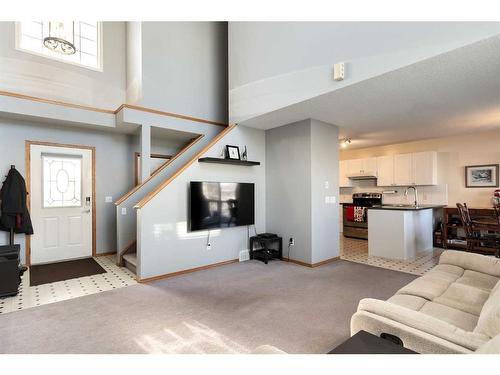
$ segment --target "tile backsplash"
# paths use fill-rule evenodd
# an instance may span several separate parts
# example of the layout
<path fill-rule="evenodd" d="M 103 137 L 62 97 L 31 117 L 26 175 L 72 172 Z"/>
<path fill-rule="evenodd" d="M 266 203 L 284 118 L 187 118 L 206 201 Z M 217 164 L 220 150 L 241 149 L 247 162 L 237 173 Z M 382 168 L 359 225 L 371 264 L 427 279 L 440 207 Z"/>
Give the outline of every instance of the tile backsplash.
<path fill-rule="evenodd" d="M 406 187 L 404 186 L 390 187 L 380 187 L 376 186 L 376 180 L 358 180 L 353 182 L 354 187 L 340 188 L 340 202 L 352 202 L 352 194 L 360 192 L 372 192 L 381 193 L 385 191 L 396 191 L 396 193 L 390 194 L 383 194 L 383 204 L 412 204 L 414 199 L 414 192 L 411 190 L 406 198 L 404 194 Z M 446 183 L 442 185 L 426 186 L 417 186 L 419 203 L 425 204 L 448 205 L 448 187 Z"/>

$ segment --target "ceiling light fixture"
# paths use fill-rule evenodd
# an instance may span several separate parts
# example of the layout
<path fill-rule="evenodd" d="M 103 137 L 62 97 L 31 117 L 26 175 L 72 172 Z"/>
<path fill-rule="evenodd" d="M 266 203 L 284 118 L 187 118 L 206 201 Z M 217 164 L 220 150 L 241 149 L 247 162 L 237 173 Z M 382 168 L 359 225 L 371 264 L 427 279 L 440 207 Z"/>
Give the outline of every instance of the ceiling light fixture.
<path fill-rule="evenodd" d="M 49 37 L 44 38 L 43 42 L 45 47 L 58 53 L 66 55 L 70 55 L 75 54 L 76 50 L 74 43 L 74 22 L 69 22 L 49 21 Z"/>
<path fill-rule="evenodd" d="M 341 143 L 341 147 L 344 148 L 345 148 L 350 145 L 352 141 L 351 138 L 346 138 L 348 137 L 344 138 L 343 138 Z"/>

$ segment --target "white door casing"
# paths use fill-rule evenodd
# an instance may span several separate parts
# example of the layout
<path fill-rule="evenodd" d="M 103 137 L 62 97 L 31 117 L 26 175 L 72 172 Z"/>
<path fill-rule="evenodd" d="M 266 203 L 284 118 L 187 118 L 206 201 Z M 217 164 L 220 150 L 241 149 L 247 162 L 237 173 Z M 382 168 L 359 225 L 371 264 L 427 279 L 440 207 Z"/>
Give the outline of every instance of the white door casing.
<path fill-rule="evenodd" d="M 92 256 L 92 248 L 93 196 L 92 149 L 30 144 L 30 204 L 34 233 L 31 237 L 31 264 L 40 264 L 87 257 Z"/>

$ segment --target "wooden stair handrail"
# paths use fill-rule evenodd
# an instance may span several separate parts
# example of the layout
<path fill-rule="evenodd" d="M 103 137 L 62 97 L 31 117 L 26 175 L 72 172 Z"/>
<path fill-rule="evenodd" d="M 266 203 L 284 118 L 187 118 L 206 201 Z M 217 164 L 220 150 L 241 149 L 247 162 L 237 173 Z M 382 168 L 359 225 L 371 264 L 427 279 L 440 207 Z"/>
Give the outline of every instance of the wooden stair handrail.
<path fill-rule="evenodd" d="M 191 148 L 195 144 L 201 140 L 205 136 L 202 134 L 195 138 L 189 143 L 180 151 L 176 154 L 170 159 L 166 161 L 145 180 L 141 183 L 137 185 L 117 200 L 115 203 L 117 206 L 121 204 L 138 190 L 149 181 L 156 176 L 175 160 Z"/>
<path fill-rule="evenodd" d="M 228 127 L 227 123 L 199 118 L 191 116 L 158 110 L 129 104 L 122 104 L 117 109 L 113 110 L 71 103 L 50 99 L 38 97 L 6 91 L 0 90 L 0 96 L 5 96 L 42 103 L 56 105 L 71 108 L 91 111 L 115 115 L 123 109 L 126 108 L 151 113 L 185 120 L 214 125 Z"/>
<path fill-rule="evenodd" d="M 172 117 L 191 121 L 209 124 L 214 125 L 227 127 L 228 124 L 216 121 L 199 118 L 175 113 L 158 110 L 153 109 L 124 103 L 126 104 L 123 104 L 115 110 L 115 114 L 122 110 L 124 108 L 132 109 L 155 114 Z"/>
<path fill-rule="evenodd" d="M 134 206 L 134 208 L 139 209 L 143 207 L 155 196 L 168 185 L 186 169 L 194 162 L 200 158 L 204 154 L 216 143 L 238 125 L 232 124 L 227 127 L 213 138 L 205 147 L 192 158 L 177 170 L 174 174 L 159 185 Z"/>

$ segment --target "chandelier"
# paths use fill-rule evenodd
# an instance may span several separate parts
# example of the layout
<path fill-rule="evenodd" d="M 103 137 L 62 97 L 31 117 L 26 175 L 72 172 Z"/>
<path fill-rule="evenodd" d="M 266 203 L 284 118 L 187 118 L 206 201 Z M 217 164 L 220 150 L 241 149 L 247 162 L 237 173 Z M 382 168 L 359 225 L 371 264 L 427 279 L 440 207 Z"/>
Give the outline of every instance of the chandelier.
<path fill-rule="evenodd" d="M 76 49 L 74 43 L 74 22 L 69 22 L 49 21 L 49 36 L 44 38 L 43 42 L 45 47 L 58 53 L 66 55 L 71 55 L 75 53 Z"/>

